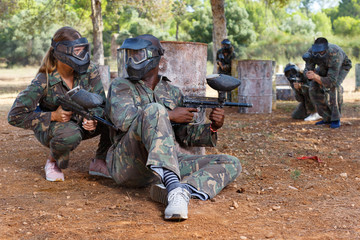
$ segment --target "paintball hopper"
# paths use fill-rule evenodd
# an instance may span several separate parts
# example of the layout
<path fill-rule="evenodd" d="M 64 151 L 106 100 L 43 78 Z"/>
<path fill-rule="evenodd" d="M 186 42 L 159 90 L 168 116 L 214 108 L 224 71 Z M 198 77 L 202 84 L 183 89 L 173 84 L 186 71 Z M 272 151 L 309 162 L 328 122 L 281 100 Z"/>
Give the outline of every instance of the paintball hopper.
<path fill-rule="evenodd" d="M 222 74 L 212 74 L 205 77 L 209 86 L 214 89 L 218 91 L 230 91 L 234 89 L 240 85 L 241 83 L 242 82 L 238 79 L 228 75 Z"/>
<path fill-rule="evenodd" d="M 311 53 L 307 52 L 302 56 L 302 57 L 305 62 L 309 62 L 310 61 L 312 57 Z"/>
<path fill-rule="evenodd" d="M 87 109 L 95 108 L 96 107 L 100 106 L 103 102 L 103 98 L 99 95 L 95 93 L 91 93 L 83 89 L 79 89 L 81 88 L 79 86 L 67 92 L 67 94 L 70 98 L 70 99 L 78 104 L 83 107 Z"/>

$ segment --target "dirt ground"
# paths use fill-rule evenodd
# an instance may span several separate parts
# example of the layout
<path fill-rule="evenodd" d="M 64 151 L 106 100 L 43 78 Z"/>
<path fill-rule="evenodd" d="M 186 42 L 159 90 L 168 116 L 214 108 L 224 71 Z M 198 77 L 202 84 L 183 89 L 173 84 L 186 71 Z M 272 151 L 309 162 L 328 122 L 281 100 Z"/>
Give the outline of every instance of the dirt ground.
<path fill-rule="evenodd" d="M 242 174 L 213 200 L 207 201 L 191 200 L 189 207 L 189 219 L 182 222 L 164 222 L 163 217 L 164 206 L 154 202 L 149 198 L 149 188 L 133 189 L 118 187 L 112 180 L 88 175 L 89 158 L 93 158 L 98 139 L 84 140 L 72 154 L 69 168 L 65 170 L 65 182 L 56 183 L 45 181 L 43 168 L 48 154 L 48 149 L 40 145 L 31 132 L 10 126 L 6 119 L 7 113 L 13 101 L 13 96 L 0 98 L 0 154 L 0 239 L 258 239 L 360 239 L 360 145 L 360 104 L 355 99 L 360 99 L 356 96 L 344 104 L 341 128 L 336 130 L 323 126 L 315 126 L 313 122 L 297 121 L 289 118 L 297 102 L 277 102 L 277 109 L 270 114 L 238 114 L 235 108 L 226 108 L 226 124 L 219 132 L 218 147 L 206 149 L 207 153 L 228 154 L 238 157 L 241 161 L 243 168 Z M 304 156 L 318 156 L 321 161 L 296 159 Z"/>

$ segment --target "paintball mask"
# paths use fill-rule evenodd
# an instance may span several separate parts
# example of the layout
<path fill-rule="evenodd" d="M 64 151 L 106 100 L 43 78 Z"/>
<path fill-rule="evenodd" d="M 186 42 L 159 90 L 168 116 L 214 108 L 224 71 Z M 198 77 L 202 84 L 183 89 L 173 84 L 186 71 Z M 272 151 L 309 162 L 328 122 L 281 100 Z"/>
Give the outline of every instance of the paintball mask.
<path fill-rule="evenodd" d="M 300 81 L 300 70 L 295 64 L 291 63 L 290 63 L 288 64 L 287 64 L 284 70 L 284 73 L 287 79 L 291 82 L 296 82 Z"/>
<path fill-rule="evenodd" d="M 54 49 L 54 54 L 55 58 L 64 63 L 68 65 L 81 75 L 86 72 L 89 66 L 90 62 L 90 52 L 89 48 L 90 48 L 89 44 L 86 38 L 80 38 L 73 41 L 62 41 L 56 42 L 52 39 L 51 45 Z"/>
<path fill-rule="evenodd" d="M 329 47 L 327 42 L 325 43 L 316 43 L 312 45 L 312 58 L 314 62 L 318 64 L 325 60 L 326 60 L 327 55 L 328 51 L 327 51 Z"/>
<path fill-rule="evenodd" d="M 140 38 L 134 37 L 136 38 L 130 38 L 126 39 L 120 48 L 124 51 L 123 54 L 124 56 L 125 68 L 129 76 L 128 78 L 133 81 L 138 81 L 142 79 L 145 75 L 147 73 L 158 65 L 161 57 L 164 53 L 164 49 L 154 46 L 151 41 Z"/>
<path fill-rule="evenodd" d="M 223 47 L 223 50 L 226 52 L 231 52 L 231 43 L 228 39 L 224 39 L 221 43 Z"/>

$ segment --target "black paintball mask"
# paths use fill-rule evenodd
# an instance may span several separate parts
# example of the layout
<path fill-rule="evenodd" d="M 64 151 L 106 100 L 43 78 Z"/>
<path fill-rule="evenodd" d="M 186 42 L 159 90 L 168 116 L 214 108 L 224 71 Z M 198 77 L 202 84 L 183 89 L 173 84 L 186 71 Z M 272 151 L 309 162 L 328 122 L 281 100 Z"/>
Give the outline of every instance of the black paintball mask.
<path fill-rule="evenodd" d="M 80 74 L 86 73 L 90 63 L 90 46 L 86 38 L 80 38 L 73 41 L 62 41 L 56 42 L 52 39 L 51 45 L 54 50 L 54 55 L 56 59 L 68 65 L 73 69 Z"/>
<path fill-rule="evenodd" d="M 328 53 L 328 49 L 329 47 L 327 42 L 325 43 L 317 43 L 313 44 L 311 49 L 312 53 L 312 61 L 317 64 L 318 64 L 325 61 L 327 57 Z"/>
<path fill-rule="evenodd" d="M 300 69 L 295 64 L 291 63 L 290 63 L 288 64 L 287 64 L 284 70 L 284 73 L 287 79 L 291 82 L 296 82 L 300 81 Z"/>
<path fill-rule="evenodd" d="M 229 53 L 231 52 L 232 48 L 231 43 L 228 39 L 224 39 L 221 43 L 222 45 L 223 51 Z"/>
<path fill-rule="evenodd" d="M 147 73 L 151 70 L 158 66 L 162 55 L 164 55 L 164 49 L 160 47 L 154 46 L 151 41 L 136 37 L 134 38 L 129 38 L 125 40 L 121 47 L 120 47 L 123 51 L 125 66 L 129 79 L 133 81 L 138 81 L 142 79 L 145 75 Z"/>

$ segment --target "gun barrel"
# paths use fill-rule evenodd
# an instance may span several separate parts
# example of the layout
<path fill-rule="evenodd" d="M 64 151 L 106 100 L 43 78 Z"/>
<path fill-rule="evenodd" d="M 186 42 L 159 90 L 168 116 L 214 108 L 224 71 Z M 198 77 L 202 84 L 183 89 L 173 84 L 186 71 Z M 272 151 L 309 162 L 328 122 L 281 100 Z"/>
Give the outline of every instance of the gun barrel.
<path fill-rule="evenodd" d="M 241 107 L 252 107 L 254 106 L 250 103 L 240 103 L 230 102 L 226 102 L 225 101 L 224 106 L 228 106 Z"/>
<path fill-rule="evenodd" d="M 58 102 L 62 107 L 63 109 L 67 111 L 71 111 L 77 114 L 90 120 L 96 120 L 101 123 L 113 128 L 113 129 L 118 130 L 118 129 L 115 125 L 108 121 L 91 113 L 89 110 L 79 105 L 74 101 L 72 101 L 62 97 L 60 97 L 58 98 Z"/>
<path fill-rule="evenodd" d="M 93 116 L 92 115 L 93 119 L 97 120 L 97 121 L 102 123 L 113 128 L 114 130 L 118 130 L 118 129 L 115 125 L 108 121 L 104 119 L 94 115 Z"/>
<path fill-rule="evenodd" d="M 187 107 L 191 107 L 198 108 L 196 107 L 205 108 L 217 108 L 225 106 L 245 107 L 250 107 L 254 106 L 250 103 L 240 103 L 228 102 L 220 103 L 218 99 L 219 98 L 201 97 L 185 97 L 183 100 L 184 106 Z"/>

